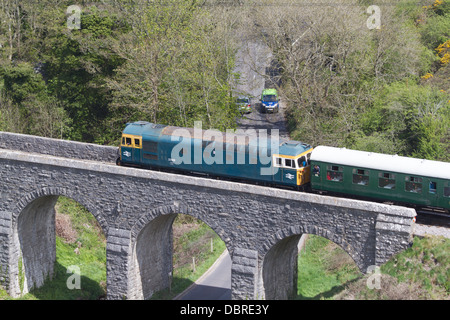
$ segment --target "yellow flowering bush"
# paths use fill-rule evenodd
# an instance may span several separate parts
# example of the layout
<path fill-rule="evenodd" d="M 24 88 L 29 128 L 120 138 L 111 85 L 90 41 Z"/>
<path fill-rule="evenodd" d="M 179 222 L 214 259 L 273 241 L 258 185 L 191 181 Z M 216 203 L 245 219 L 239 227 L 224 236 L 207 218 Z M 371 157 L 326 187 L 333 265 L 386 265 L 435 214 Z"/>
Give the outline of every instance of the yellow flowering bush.
<path fill-rule="evenodd" d="M 434 76 L 430 73 L 428 73 L 421 77 L 422 79 L 426 80 L 433 77 Z"/>
<path fill-rule="evenodd" d="M 440 59 L 441 64 L 444 65 L 448 64 L 450 61 L 450 40 L 448 40 L 438 46 L 435 50 L 436 50 Z"/>
<path fill-rule="evenodd" d="M 422 6 L 422 9 L 435 9 L 443 3 L 443 0 L 435 0 L 435 1 L 432 5 L 426 6 Z"/>

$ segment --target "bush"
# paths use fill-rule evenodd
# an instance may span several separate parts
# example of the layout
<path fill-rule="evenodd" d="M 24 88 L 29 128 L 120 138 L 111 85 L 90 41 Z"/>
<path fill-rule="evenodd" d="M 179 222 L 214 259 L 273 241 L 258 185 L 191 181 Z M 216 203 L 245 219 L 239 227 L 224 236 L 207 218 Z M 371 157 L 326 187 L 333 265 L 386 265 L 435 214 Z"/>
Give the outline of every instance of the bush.
<path fill-rule="evenodd" d="M 445 15 L 436 15 L 431 17 L 427 20 L 425 25 L 421 28 L 421 35 L 423 43 L 430 49 L 434 49 L 449 39 L 450 36 L 448 30 L 450 30 L 450 14 Z"/>
<path fill-rule="evenodd" d="M 450 124 L 450 107 L 448 94 L 430 86 L 420 85 L 413 81 L 406 80 L 392 83 L 386 86 L 377 94 L 373 104 L 360 116 L 360 132 L 353 133 L 347 141 L 348 146 L 361 150 L 378 152 L 395 153 L 406 156 L 412 156 L 427 159 L 448 161 L 448 144 Z"/>

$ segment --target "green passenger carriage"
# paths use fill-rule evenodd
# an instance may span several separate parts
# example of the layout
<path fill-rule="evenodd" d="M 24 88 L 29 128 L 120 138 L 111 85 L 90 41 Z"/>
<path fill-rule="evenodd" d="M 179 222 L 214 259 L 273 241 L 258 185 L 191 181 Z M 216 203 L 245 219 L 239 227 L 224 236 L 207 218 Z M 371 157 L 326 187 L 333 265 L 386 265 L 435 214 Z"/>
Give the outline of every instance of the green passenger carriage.
<path fill-rule="evenodd" d="M 349 194 L 364 198 L 404 204 L 411 204 L 421 207 L 432 207 L 450 209 L 450 163 L 375 153 L 322 146 L 314 148 L 311 158 L 311 186 L 313 190 L 342 194 Z"/>

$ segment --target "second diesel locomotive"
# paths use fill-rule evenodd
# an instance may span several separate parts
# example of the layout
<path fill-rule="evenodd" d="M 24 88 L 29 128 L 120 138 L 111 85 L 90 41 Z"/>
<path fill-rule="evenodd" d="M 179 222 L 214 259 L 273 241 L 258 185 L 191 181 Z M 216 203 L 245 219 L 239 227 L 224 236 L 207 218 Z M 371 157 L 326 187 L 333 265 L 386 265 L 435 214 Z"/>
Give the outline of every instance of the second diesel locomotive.
<path fill-rule="evenodd" d="M 447 213 L 450 209 L 450 163 L 397 156 L 331 147 L 319 146 L 313 149 L 311 145 L 297 141 L 286 141 L 274 146 L 271 140 L 263 141 L 257 136 L 242 134 L 229 135 L 212 138 L 203 130 L 161 125 L 141 121 L 127 124 L 123 132 L 117 164 L 150 168 L 162 168 L 184 172 L 192 172 L 263 184 L 295 188 L 295 189 L 346 195 L 379 201 L 416 206 L 444 209 Z"/>

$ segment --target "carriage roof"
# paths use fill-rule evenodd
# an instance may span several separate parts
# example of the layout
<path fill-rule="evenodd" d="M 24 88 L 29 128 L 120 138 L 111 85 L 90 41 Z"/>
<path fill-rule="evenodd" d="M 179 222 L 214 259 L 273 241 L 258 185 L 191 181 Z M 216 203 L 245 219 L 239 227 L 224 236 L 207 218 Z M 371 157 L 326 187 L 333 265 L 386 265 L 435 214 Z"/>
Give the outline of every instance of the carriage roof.
<path fill-rule="evenodd" d="M 323 146 L 318 146 L 312 151 L 311 160 L 356 167 L 379 170 L 388 172 L 401 173 L 435 178 L 450 179 L 450 163 L 445 162 L 421 159 L 370 152 Z"/>

